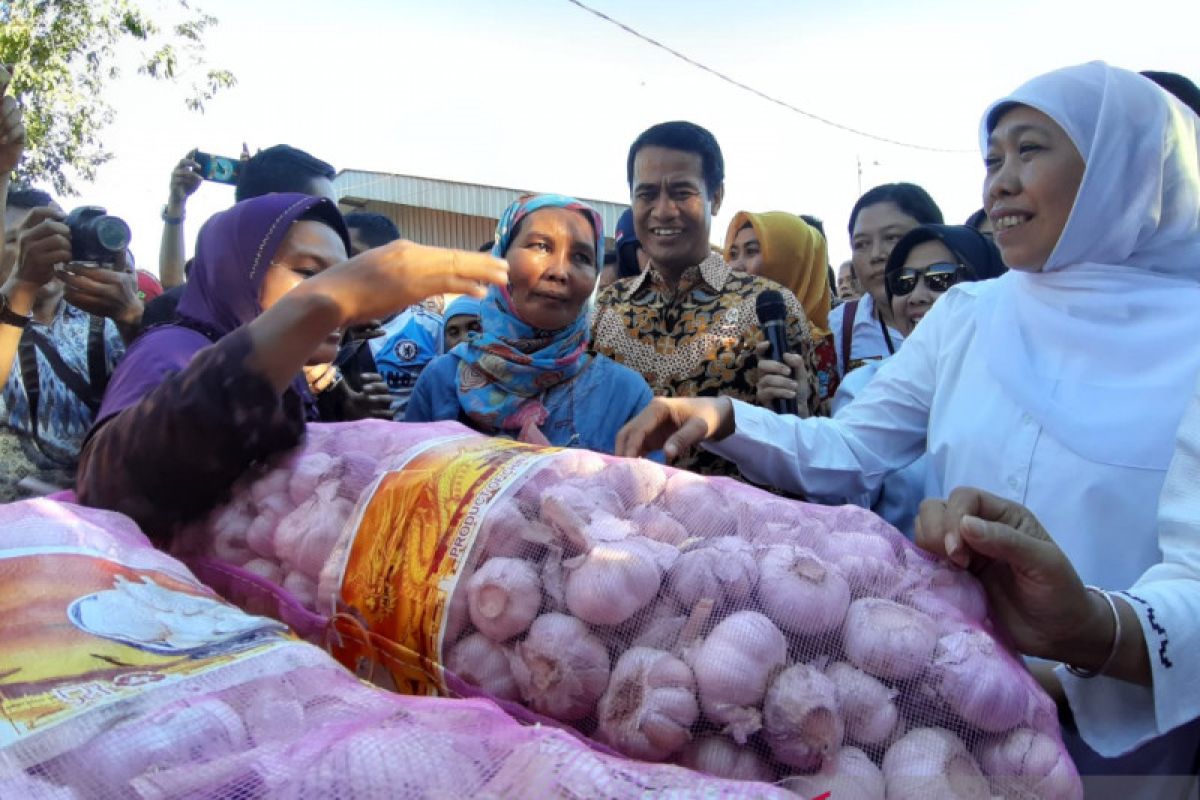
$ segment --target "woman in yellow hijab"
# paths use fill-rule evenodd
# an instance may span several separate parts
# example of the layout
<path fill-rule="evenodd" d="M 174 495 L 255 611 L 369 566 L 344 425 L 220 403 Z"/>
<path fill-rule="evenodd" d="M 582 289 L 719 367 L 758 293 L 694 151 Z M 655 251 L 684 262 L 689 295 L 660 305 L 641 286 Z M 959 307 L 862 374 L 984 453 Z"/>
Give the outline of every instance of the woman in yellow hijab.
<path fill-rule="evenodd" d="M 818 363 L 817 374 L 822 396 L 832 397 L 837 387 L 836 353 L 829 327 L 829 313 L 831 309 L 831 293 L 828 278 L 827 245 L 823 234 L 796 215 L 775 211 L 758 214 L 742 211 L 736 214 L 728 228 L 725 244 L 726 259 L 732 268 L 770 279 L 790 290 L 802 305 L 812 329 Z"/>

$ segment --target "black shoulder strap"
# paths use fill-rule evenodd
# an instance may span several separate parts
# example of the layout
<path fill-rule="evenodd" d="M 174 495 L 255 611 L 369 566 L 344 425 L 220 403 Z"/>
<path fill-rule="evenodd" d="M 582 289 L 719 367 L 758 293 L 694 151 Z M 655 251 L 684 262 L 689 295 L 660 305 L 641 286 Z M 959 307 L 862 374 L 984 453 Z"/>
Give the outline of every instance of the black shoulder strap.
<path fill-rule="evenodd" d="M 95 315 L 91 315 L 89 319 L 89 331 L 87 349 L 87 357 L 89 382 L 94 398 L 98 400 L 103 398 L 109 379 L 105 332 L 106 318 Z"/>
<path fill-rule="evenodd" d="M 30 402 L 32 420 L 36 416 L 32 412 L 35 396 L 40 395 L 40 384 L 35 349 L 40 350 L 55 374 L 94 414 L 99 411 L 102 394 L 96 392 L 92 386 L 63 360 L 56 347 L 37 330 L 27 329 L 22 338 L 20 359 L 27 397 Z M 29 392 L 33 388 L 33 395 Z"/>
<path fill-rule="evenodd" d="M 850 362 L 854 323 L 858 306 L 860 301 L 856 299 L 846 303 L 843 307 L 842 327 L 841 331 L 842 353 L 841 364 L 843 376 L 847 374 Z"/>
<path fill-rule="evenodd" d="M 18 361 L 29 410 L 32 438 L 40 451 L 41 445 L 38 420 L 40 403 L 40 377 L 36 353 L 31 334 L 37 333 L 26 328 L 18 344 Z"/>

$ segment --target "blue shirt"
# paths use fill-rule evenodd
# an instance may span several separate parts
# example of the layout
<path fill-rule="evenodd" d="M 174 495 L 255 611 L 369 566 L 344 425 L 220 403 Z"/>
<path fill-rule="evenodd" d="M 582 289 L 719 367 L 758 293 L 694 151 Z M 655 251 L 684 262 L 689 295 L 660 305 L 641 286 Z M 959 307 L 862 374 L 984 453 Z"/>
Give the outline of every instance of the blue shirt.
<path fill-rule="evenodd" d="M 593 356 L 589 364 L 572 379 L 551 387 L 541 399 L 550 416 L 539 429 L 553 446 L 582 448 L 609 454 L 614 452 L 616 435 L 622 426 L 645 407 L 652 398 L 651 390 L 640 374 L 603 356 Z M 458 358 L 447 353 L 433 361 L 421 375 L 409 401 L 405 422 L 457 420 L 474 427 L 462 412 L 457 391 Z"/>
<path fill-rule="evenodd" d="M 424 369 L 443 352 L 443 318 L 420 305 L 413 305 L 383 325 L 385 335 L 369 342 L 369 346 L 378 371 L 388 386 L 393 398 L 391 409 L 395 420 L 404 420 L 408 403 L 418 379 Z"/>
<path fill-rule="evenodd" d="M 15 483 L 28 475 L 59 483 L 73 470 L 85 437 L 93 421 L 92 410 L 58 376 L 40 349 L 35 348 L 40 396 L 38 407 L 38 445 L 34 440 L 28 399 L 20 367 L 19 351 L 0 396 L 0 502 L 13 499 L 12 490 Z M 89 314 L 63 301 L 48 326 L 32 320 L 28 328 L 38 331 L 53 344 L 64 362 L 85 382 L 89 379 L 88 360 Z M 125 346 L 112 320 L 105 320 L 104 339 L 106 372 L 110 375 L 125 351 Z"/>

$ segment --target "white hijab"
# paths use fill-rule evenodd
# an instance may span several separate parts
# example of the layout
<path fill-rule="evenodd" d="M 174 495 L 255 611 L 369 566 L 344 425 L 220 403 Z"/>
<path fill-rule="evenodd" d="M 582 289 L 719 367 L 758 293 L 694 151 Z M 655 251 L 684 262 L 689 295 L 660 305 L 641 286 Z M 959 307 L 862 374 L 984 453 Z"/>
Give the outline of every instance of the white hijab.
<path fill-rule="evenodd" d="M 1006 105 L 1023 104 L 1045 113 L 1066 131 L 1087 165 L 1068 223 L 1041 273 L 1010 271 L 982 296 L 981 331 L 988 338 L 988 367 L 1005 392 L 1039 422 L 1048 434 L 1087 460 L 1119 466 L 1165 470 L 1172 456 L 1175 434 L 1200 369 L 1200 117 L 1141 75 L 1096 62 L 1063 69 L 1035 78 L 987 109 L 981 128 L 982 147 Z"/>

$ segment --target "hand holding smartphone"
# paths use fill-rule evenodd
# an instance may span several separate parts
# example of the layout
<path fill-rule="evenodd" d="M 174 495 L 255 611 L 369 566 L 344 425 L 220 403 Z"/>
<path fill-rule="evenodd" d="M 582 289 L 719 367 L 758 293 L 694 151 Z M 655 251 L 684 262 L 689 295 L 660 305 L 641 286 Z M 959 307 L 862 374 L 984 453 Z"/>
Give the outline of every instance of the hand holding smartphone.
<path fill-rule="evenodd" d="M 241 164 L 241 159 L 205 153 L 197 150 L 193 152 L 192 158 L 199 165 L 201 177 L 205 180 L 213 182 L 236 186 L 240 176 Z"/>

